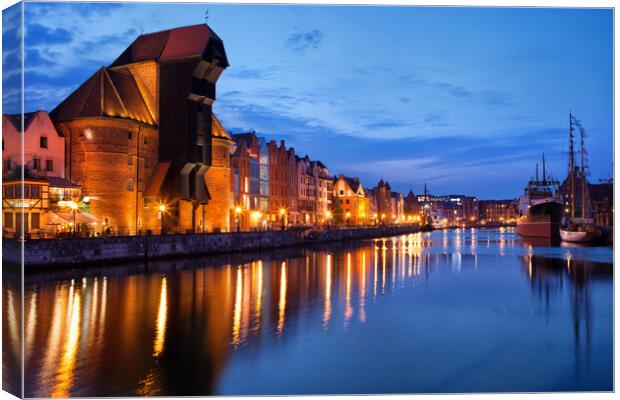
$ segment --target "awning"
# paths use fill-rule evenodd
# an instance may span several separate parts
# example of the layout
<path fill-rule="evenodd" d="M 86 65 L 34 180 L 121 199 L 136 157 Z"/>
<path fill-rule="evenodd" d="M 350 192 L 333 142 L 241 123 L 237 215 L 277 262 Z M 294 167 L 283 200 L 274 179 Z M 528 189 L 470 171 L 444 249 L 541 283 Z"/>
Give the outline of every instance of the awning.
<path fill-rule="evenodd" d="M 47 225 L 64 225 L 69 223 L 70 221 L 52 211 L 49 211 L 45 213 L 46 226 Z"/>
<path fill-rule="evenodd" d="M 161 198 L 161 188 L 170 167 L 171 163 L 169 162 L 162 162 L 158 163 L 143 193 L 143 198 Z"/>
<path fill-rule="evenodd" d="M 75 213 L 75 221 L 74 218 L 73 212 L 52 212 L 62 219 L 66 221 L 61 223 L 64 224 L 69 223 L 74 222 L 78 224 L 87 223 L 91 223 L 100 222 L 100 220 L 93 216 L 93 215 L 77 211 Z"/>

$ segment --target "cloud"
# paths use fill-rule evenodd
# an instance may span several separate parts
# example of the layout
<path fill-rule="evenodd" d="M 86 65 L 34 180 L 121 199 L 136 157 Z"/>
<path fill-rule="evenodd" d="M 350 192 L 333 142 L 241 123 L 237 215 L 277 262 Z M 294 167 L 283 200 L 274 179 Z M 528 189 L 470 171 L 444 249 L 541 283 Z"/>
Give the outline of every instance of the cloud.
<path fill-rule="evenodd" d="M 67 44 L 73 42 L 73 35 L 71 31 L 63 28 L 49 28 L 36 23 L 25 24 L 25 42 L 30 46 L 46 45 Z"/>
<path fill-rule="evenodd" d="M 316 49 L 323 40 L 323 33 L 316 29 L 305 32 L 299 32 L 291 34 L 288 38 L 286 42 L 287 46 L 291 49 L 298 52 L 303 52 L 308 49 Z"/>

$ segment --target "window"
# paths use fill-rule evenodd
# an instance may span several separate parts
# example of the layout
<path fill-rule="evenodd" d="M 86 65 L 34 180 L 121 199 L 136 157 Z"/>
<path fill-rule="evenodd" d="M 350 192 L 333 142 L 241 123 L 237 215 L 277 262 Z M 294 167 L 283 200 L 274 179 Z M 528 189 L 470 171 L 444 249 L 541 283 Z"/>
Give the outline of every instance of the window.
<path fill-rule="evenodd" d="M 145 146 L 147 143 L 147 139 L 148 138 L 144 137 L 144 142 Z"/>
<path fill-rule="evenodd" d="M 31 213 L 31 228 L 34 229 L 40 229 L 40 213 Z"/>
<path fill-rule="evenodd" d="M 34 158 L 33 161 L 33 169 L 35 170 L 39 170 L 41 166 L 40 163 L 40 159 L 38 158 Z"/>
<path fill-rule="evenodd" d="M 30 187 L 30 192 L 29 197 L 32 198 L 39 198 L 41 197 L 41 193 L 40 186 L 38 185 L 29 185 Z"/>
<path fill-rule="evenodd" d="M 5 159 L 3 167 L 6 171 L 10 171 L 11 169 L 11 162 L 10 158 L 6 160 Z"/>
<path fill-rule="evenodd" d="M 51 171 L 55 170 L 53 168 L 53 160 L 46 160 L 46 169 L 47 171 Z"/>
<path fill-rule="evenodd" d="M 127 137 L 128 135 L 128 140 L 132 140 L 132 133 L 133 132 L 129 131 Z"/>
<path fill-rule="evenodd" d="M 109 219 L 110 218 L 106 217 L 104 219 L 104 225 L 107 226 L 109 225 Z"/>
<path fill-rule="evenodd" d="M 126 187 L 126 191 L 130 192 L 134 190 L 134 182 L 132 178 L 131 178 L 127 180 Z"/>
<path fill-rule="evenodd" d="M 350 204 L 350 200 L 348 199 L 346 199 L 345 203 L 348 204 Z"/>
<path fill-rule="evenodd" d="M 5 212 L 4 215 L 4 227 L 7 228 L 13 228 L 13 213 L 11 212 Z"/>
<path fill-rule="evenodd" d="M 340 190 L 339 192 L 340 196 L 343 196 L 344 194 L 344 190 Z"/>
<path fill-rule="evenodd" d="M 129 165 L 133 165 L 133 158 L 131 154 L 128 154 L 127 160 L 127 164 Z"/>
<path fill-rule="evenodd" d="M 14 186 L 10 185 L 6 186 L 4 186 L 3 194 L 5 198 L 14 198 Z"/>
<path fill-rule="evenodd" d="M 40 147 L 43 148 L 48 148 L 48 144 L 47 137 L 43 136 L 41 136 L 40 139 Z"/>

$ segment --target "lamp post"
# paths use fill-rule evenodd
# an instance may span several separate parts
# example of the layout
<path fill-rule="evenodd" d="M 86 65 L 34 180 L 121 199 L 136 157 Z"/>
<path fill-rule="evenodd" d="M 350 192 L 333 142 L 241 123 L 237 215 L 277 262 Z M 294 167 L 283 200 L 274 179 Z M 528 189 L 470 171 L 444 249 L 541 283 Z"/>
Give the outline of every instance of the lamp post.
<path fill-rule="evenodd" d="M 347 211 L 345 215 L 346 215 L 346 222 L 348 226 L 350 222 L 349 221 L 351 214 L 351 213 Z"/>
<path fill-rule="evenodd" d="M 330 210 L 326 211 L 325 217 L 327 222 L 328 227 L 330 227 L 330 222 L 332 214 Z"/>
<path fill-rule="evenodd" d="M 160 235 L 163 235 L 164 233 L 164 217 L 166 210 L 167 209 L 165 204 L 161 203 L 158 208 L 160 213 L 160 220 L 161 224 Z"/>
<path fill-rule="evenodd" d="M 242 211 L 242 207 L 238 206 L 234 208 L 234 211 L 236 216 L 237 232 L 240 232 L 240 215 Z"/>
<path fill-rule="evenodd" d="M 78 208 L 78 204 L 75 202 L 70 200 L 69 205 L 72 211 L 72 215 L 73 231 L 73 236 L 75 236 L 76 230 L 76 211 Z"/>
<path fill-rule="evenodd" d="M 279 211 L 281 222 L 281 230 L 284 230 L 285 228 L 285 220 L 286 210 L 283 208 L 282 207 Z"/>

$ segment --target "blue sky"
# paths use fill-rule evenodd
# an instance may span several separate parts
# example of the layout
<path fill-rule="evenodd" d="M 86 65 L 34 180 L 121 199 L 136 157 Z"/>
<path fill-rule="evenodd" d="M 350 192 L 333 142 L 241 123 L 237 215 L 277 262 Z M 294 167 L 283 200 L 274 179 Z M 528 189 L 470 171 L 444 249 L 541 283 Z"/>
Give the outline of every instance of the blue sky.
<path fill-rule="evenodd" d="M 209 11 L 208 23 L 223 40 L 231 66 L 221 76 L 214 110 L 229 131 L 255 130 L 269 138 L 284 139 L 300 153 L 325 162 L 331 172 L 360 177 L 366 186 L 374 186 L 380 178 L 387 179 L 396 190 L 421 192 L 425 180 L 434 194 L 463 193 L 486 198 L 518 197 L 544 151 L 554 176 L 563 177 L 566 173 L 568 111 L 572 110 L 587 128 L 592 180 L 611 177 L 613 157 L 613 11 L 606 9 L 456 8 L 175 4 L 101 4 L 25 3 L 25 109 L 51 109 L 99 67 L 110 63 L 141 33 L 204 22 L 205 10 Z M 5 110 L 14 108 L 6 94 L 3 99 Z M 2 55 L 6 65 L 11 56 Z"/>

